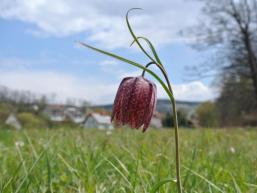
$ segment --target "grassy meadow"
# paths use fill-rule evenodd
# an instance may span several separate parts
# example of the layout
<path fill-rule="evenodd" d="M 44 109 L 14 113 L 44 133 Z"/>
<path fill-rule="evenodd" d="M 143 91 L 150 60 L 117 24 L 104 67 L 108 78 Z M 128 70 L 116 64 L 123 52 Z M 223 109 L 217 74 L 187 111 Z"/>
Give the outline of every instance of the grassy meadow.
<path fill-rule="evenodd" d="M 157 130 L 151 129 L 144 134 L 139 131 L 127 129 L 120 129 L 110 132 L 87 129 L 60 128 L 51 130 L 39 129 L 34 129 L 19 131 L 0 129 L 0 193 L 7 193 L 29 192 L 62 193 L 124 193 L 171 193 L 176 192 L 175 178 L 174 135 L 173 130 Z M 184 192 L 189 193 L 257 193 L 257 129 L 243 131 L 243 129 L 225 130 L 195 129 L 197 130 L 180 129 L 181 158 L 182 166 L 181 170 Z"/>

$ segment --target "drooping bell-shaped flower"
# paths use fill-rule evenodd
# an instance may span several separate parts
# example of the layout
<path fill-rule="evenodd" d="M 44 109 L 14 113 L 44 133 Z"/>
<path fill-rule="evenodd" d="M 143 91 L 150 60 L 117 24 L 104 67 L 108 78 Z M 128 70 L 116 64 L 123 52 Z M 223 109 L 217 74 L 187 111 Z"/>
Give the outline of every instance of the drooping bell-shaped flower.
<path fill-rule="evenodd" d="M 128 77 L 123 79 L 118 89 L 114 103 L 112 115 L 112 120 L 118 125 L 128 125 L 133 128 L 139 129 L 143 125 L 143 133 L 147 129 L 149 125 L 154 111 L 156 106 L 156 85 L 150 81 L 141 76 L 137 77 Z"/>

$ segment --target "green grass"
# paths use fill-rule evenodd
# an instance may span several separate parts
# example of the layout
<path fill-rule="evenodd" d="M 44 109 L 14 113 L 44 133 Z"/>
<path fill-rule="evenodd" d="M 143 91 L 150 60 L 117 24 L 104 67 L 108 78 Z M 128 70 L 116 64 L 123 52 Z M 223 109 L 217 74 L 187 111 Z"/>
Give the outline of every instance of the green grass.
<path fill-rule="evenodd" d="M 52 192 L 69 193 L 77 192 L 86 193 L 171 193 L 176 192 L 175 177 L 174 137 L 173 130 L 150 130 L 144 134 L 134 130 L 117 130 L 108 135 L 105 131 L 66 128 L 62 129 L 46 130 L 41 129 L 18 131 L 0 129 L 0 192 L 6 193 L 31 192 L 44 192 L 48 193 Z M 184 192 L 191 193 L 231 193 L 257 193 L 257 130 L 250 130 L 244 131 L 239 129 L 233 130 L 191 130 L 181 129 L 180 133 L 181 139 L 180 143 L 181 147 L 182 177 Z"/>

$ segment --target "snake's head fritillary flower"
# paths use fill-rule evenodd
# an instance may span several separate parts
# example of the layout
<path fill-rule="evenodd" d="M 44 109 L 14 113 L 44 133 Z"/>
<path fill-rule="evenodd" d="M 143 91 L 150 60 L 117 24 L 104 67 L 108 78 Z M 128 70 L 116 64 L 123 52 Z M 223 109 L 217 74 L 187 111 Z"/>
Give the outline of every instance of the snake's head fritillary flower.
<path fill-rule="evenodd" d="M 128 77 L 123 79 L 118 89 L 114 103 L 112 115 L 112 120 L 118 125 L 128 125 L 133 128 L 139 129 L 143 125 L 143 132 L 145 132 L 150 124 L 151 119 L 156 106 L 156 85 L 150 81 L 141 76 L 137 77 Z"/>

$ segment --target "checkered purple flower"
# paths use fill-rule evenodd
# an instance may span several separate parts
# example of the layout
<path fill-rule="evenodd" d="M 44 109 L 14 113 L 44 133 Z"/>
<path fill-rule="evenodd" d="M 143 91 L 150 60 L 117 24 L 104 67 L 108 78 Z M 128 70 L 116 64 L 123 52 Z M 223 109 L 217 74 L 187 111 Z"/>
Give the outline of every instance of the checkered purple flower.
<path fill-rule="evenodd" d="M 150 81 L 141 76 L 137 77 L 130 77 L 124 78 L 120 84 L 119 89 L 118 89 L 114 103 L 112 115 L 112 120 L 118 125 L 128 125 L 133 128 L 139 129 L 143 125 L 143 132 L 145 132 L 149 126 L 154 111 L 156 106 L 156 85 Z"/>

